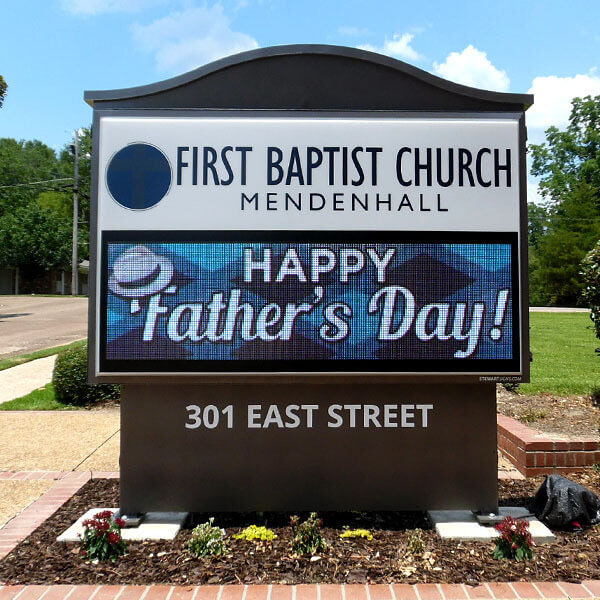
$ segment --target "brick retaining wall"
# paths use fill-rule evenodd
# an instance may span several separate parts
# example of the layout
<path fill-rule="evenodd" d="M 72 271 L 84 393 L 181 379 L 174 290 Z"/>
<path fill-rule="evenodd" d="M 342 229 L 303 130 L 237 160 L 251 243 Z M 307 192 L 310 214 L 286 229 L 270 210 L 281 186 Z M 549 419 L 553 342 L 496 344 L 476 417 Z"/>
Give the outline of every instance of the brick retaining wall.
<path fill-rule="evenodd" d="M 597 439 L 585 437 L 575 441 L 567 441 L 532 429 L 510 417 L 497 414 L 498 447 L 503 453 L 525 477 L 556 473 L 562 474 L 582 470 L 593 465 L 600 463 L 600 446 Z"/>

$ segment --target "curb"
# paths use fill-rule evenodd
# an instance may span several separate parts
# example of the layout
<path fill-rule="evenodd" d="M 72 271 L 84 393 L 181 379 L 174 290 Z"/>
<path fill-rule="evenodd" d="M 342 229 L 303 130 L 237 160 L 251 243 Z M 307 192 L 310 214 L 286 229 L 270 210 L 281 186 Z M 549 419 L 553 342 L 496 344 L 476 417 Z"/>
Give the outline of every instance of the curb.
<path fill-rule="evenodd" d="M 41 585 L 0 587 L 0 600 L 203 600 L 472 600 L 479 599 L 502 600 L 529 599 L 592 599 L 600 596 L 600 581 L 586 581 L 580 584 L 560 582 L 512 583 L 488 583 L 475 586 L 460 584 L 340 584 L 266 585 L 184 586 L 153 585 L 149 586 L 89 585 L 61 585 L 47 586 Z"/>

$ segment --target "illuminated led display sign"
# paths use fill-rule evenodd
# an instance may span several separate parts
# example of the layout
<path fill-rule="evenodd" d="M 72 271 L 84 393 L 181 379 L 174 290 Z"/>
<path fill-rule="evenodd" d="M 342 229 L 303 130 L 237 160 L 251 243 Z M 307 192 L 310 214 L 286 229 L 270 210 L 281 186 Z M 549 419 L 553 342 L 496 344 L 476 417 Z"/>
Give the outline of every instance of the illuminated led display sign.
<path fill-rule="evenodd" d="M 490 118 L 427 117 L 380 118 L 137 116 L 108 114 L 99 118 L 97 313 L 96 374 L 338 373 L 520 375 L 522 367 L 520 305 L 520 169 L 519 122 L 513 115 Z"/>

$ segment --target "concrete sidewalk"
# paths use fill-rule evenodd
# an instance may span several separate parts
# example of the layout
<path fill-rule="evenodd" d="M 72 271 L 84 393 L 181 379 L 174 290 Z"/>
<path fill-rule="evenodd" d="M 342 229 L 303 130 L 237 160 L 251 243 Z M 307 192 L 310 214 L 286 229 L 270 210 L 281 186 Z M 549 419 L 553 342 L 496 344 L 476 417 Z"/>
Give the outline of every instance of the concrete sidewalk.
<path fill-rule="evenodd" d="M 57 355 L 50 356 L 25 363 L 0 371 L 0 404 L 16 398 L 24 396 L 35 390 L 43 387 L 52 380 L 52 374 Z"/>

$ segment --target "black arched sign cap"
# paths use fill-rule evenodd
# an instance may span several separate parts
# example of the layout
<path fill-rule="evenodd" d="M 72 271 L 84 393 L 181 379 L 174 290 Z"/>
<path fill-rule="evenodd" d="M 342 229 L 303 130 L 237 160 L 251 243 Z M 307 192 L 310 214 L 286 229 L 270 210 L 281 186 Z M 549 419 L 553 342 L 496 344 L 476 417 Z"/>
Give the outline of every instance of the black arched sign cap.
<path fill-rule="evenodd" d="M 354 48 L 326 45 L 285 45 L 258 49 L 226 57 L 176 77 L 148 85 L 123 89 L 85 92 L 84 100 L 95 108 L 125 108 L 218 109 L 313 110 L 452 111 L 521 112 L 533 104 L 533 95 L 494 92 L 461 85 L 443 79 L 401 61 L 382 55 Z"/>

